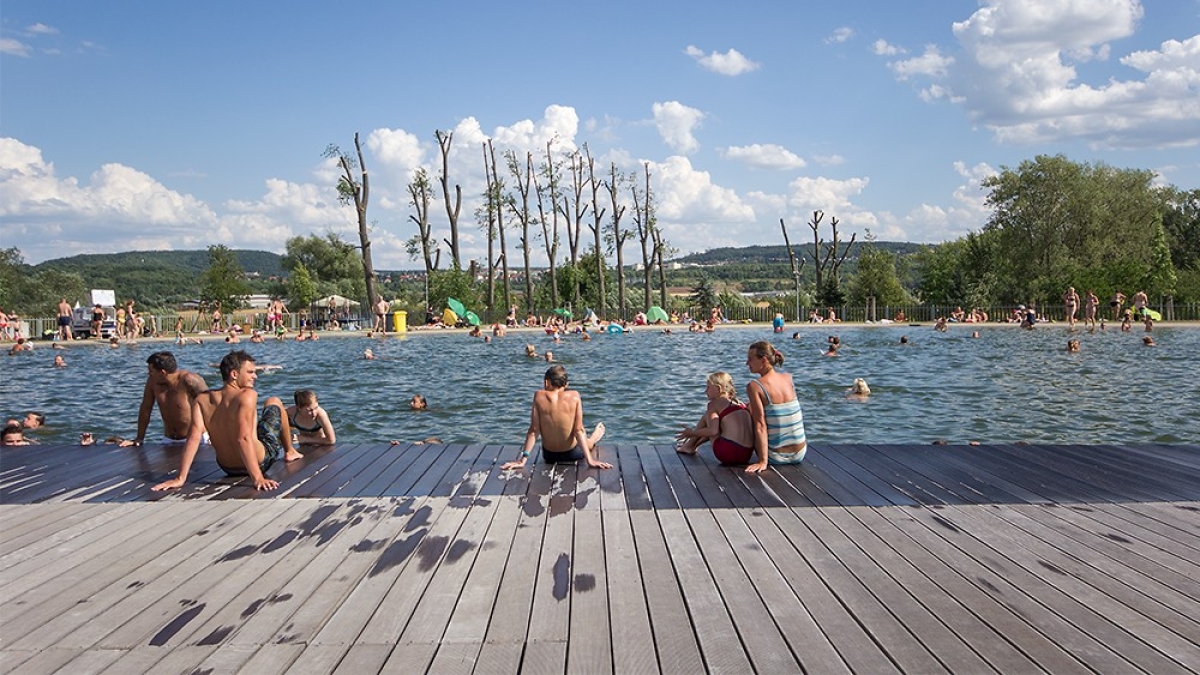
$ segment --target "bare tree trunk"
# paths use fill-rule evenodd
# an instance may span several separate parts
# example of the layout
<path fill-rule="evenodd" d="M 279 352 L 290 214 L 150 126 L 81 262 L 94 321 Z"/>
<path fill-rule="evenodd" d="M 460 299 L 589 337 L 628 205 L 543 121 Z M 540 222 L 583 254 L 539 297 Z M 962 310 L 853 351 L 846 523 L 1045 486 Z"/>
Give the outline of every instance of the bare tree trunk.
<path fill-rule="evenodd" d="M 616 163 L 611 163 L 610 168 L 610 179 L 607 184 L 612 210 L 612 230 L 611 235 L 616 255 L 616 260 L 618 288 L 618 306 L 619 316 L 622 320 L 627 318 L 627 308 L 624 269 L 623 247 L 631 231 L 621 229 L 620 222 L 626 209 L 624 205 L 618 204 L 618 193 L 624 180 L 618 173 Z"/>
<path fill-rule="evenodd" d="M 496 207 L 496 225 L 501 249 L 500 262 L 502 269 L 502 285 L 505 313 L 511 305 L 511 283 L 509 274 L 504 221 L 503 217 L 505 208 L 510 202 L 504 192 L 503 181 L 498 172 L 493 143 L 489 139 L 488 146 L 491 164 L 492 179 L 496 189 L 497 202 Z M 489 305 L 489 322 L 494 321 L 496 314 L 494 305 Z"/>
<path fill-rule="evenodd" d="M 520 242 L 521 246 L 525 285 L 526 310 L 531 312 L 533 307 L 533 288 L 530 258 L 530 224 L 532 216 L 530 210 L 529 197 L 533 179 L 533 161 L 531 152 L 527 152 L 524 174 L 514 152 L 509 151 L 505 155 L 509 171 L 516 183 L 516 188 L 521 200 L 520 207 L 514 210 L 521 227 Z"/>
<path fill-rule="evenodd" d="M 494 305 L 495 297 L 495 257 L 494 248 L 496 231 L 495 226 L 495 215 L 498 205 L 497 190 L 493 180 L 488 159 L 490 141 L 482 144 L 486 181 L 486 203 L 484 216 L 488 240 L 487 291 L 487 305 L 489 309 Z"/>
<path fill-rule="evenodd" d="M 643 309 L 648 310 L 652 303 L 651 297 L 653 273 L 657 258 L 655 254 L 654 244 L 655 240 L 654 232 L 656 228 L 651 203 L 651 193 L 649 163 L 644 163 L 645 185 L 644 191 L 640 196 L 636 184 L 630 186 L 635 208 L 634 219 L 641 249 L 643 268 L 642 272 L 643 282 Z"/>
<path fill-rule="evenodd" d="M 594 244 L 596 256 L 596 269 L 598 288 L 599 317 L 603 319 L 606 315 L 606 306 L 607 302 L 604 266 L 604 249 L 602 245 L 603 228 L 602 219 L 606 210 L 599 207 L 598 200 L 600 185 L 595 176 L 594 165 L 594 159 L 586 142 L 584 148 L 586 155 L 588 174 L 588 182 L 591 188 L 591 209 L 593 216 L 593 222 L 589 227 L 594 235 Z"/>
<path fill-rule="evenodd" d="M 459 245 L 458 222 L 462 200 L 462 190 L 460 185 L 455 185 L 455 198 L 452 205 L 450 195 L 448 175 L 448 157 L 452 142 L 453 132 L 443 132 L 439 130 L 435 134 L 440 148 L 442 163 L 442 170 L 439 178 L 442 188 L 445 208 L 446 208 L 451 235 L 450 239 L 447 243 L 451 252 L 453 268 L 457 270 L 462 270 Z"/>
<path fill-rule="evenodd" d="M 586 214 L 588 207 L 583 201 L 584 180 L 583 169 L 583 163 L 579 153 L 575 151 L 569 157 L 572 182 L 573 203 L 569 196 L 564 195 L 562 199 L 562 213 L 567 222 L 567 233 L 572 266 L 578 271 L 579 250 L 582 234 L 583 218 Z M 574 306 L 580 305 L 580 285 L 577 273 L 574 277 L 572 301 Z"/>
<path fill-rule="evenodd" d="M 335 145 L 328 146 L 325 152 L 325 157 L 336 157 L 343 172 L 338 184 L 339 199 L 342 203 L 353 204 L 356 210 L 362 260 L 368 304 L 373 308 L 378 299 L 375 287 L 375 275 L 372 261 L 367 212 L 369 201 L 369 177 L 361 149 L 359 134 L 356 132 L 354 139 L 357 160 L 343 152 Z M 355 181 L 354 168 L 361 170 L 359 180 Z"/>
<path fill-rule="evenodd" d="M 410 197 L 410 203 L 414 208 L 417 214 L 408 216 L 418 226 L 418 236 L 425 267 L 425 303 L 428 303 L 431 276 L 440 264 L 440 250 L 433 240 L 431 224 L 429 220 L 429 212 L 432 196 L 427 171 L 423 167 L 416 172 L 413 179 L 408 185 Z M 413 252 L 410 242 L 410 253 Z"/>
<path fill-rule="evenodd" d="M 558 294 L 556 264 L 557 253 L 560 245 L 558 219 L 559 210 L 558 197 L 558 177 L 557 166 L 554 161 L 551 149 L 552 141 L 547 141 L 547 163 L 544 170 L 547 179 L 551 202 L 551 221 L 548 225 L 545 212 L 542 188 L 535 173 L 534 182 L 538 200 L 539 219 L 541 223 L 544 242 L 548 257 L 551 288 L 551 297 L 552 309 L 558 307 Z"/>
<path fill-rule="evenodd" d="M 797 295 L 797 314 L 796 321 L 801 323 L 802 319 L 799 315 L 799 299 L 801 291 L 801 278 L 800 274 L 807 259 L 801 258 L 798 266 L 797 263 L 797 257 L 791 245 L 784 220 L 781 217 L 780 222 L 785 244 L 788 254 L 795 287 L 795 291 Z"/>

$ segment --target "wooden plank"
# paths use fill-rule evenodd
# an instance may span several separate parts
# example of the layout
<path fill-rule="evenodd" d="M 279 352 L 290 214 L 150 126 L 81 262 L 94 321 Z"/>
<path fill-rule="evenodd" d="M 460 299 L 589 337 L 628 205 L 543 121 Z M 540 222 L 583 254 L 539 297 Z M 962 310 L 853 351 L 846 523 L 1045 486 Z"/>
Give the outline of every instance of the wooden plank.
<path fill-rule="evenodd" d="M 518 498 L 522 512 L 511 545 L 484 642 L 478 658 L 478 664 L 487 664 L 488 671 L 494 665 L 496 672 L 517 672 L 521 666 L 521 660 L 529 628 L 546 524 L 552 478 L 551 471 L 540 465 L 522 470 L 529 477 L 527 488 Z"/>
<path fill-rule="evenodd" d="M 410 562 L 400 569 L 395 581 L 364 628 L 357 642 L 373 644 L 396 644 L 425 593 L 430 589 L 434 575 L 453 547 L 457 551 L 458 534 L 469 512 L 470 498 L 434 496 L 430 498 L 436 512 L 429 527 L 427 535 L 419 543 L 415 552 L 416 564 Z M 465 457 L 477 458 L 484 446 L 472 446 L 463 453 Z M 450 491 L 450 486 L 446 485 L 436 491 Z"/>
<path fill-rule="evenodd" d="M 624 496 L 624 501 L 628 509 L 652 509 L 652 502 L 649 491 L 637 452 L 637 446 L 623 445 L 617 448 L 620 461 L 619 466 L 622 482 L 622 492 Z"/>
<path fill-rule="evenodd" d="M 934 654 L 952 672 L 1029 672 L 1038 667 L 964 606 L 956 597 L 929 579 L 921 569 L 911 564 L 890 545 L 893 530 L 882 526 L 879 533 L 867 527 L 848 509 L 824 509 L 820 512 L 851 544 L 854 550 L 841 552 L 842 561 L 853 556 L 855 572 Z M 863 511 L 863 507 L 854 507 L 852 511 Z"/>
<path fill-rule="evenodd" d="M 421 673 L 426 672 L 433 659 L 437 647 L 437 643 L 402 643 L 397 644 L 382 667 L 380 672 L 393 673 Z"/>
<path fill-rule="evenodd" d="M 160 575 L 186 564 L 204 546 L 195 544 L 196 533 L 238 527 L 251 515 L 220 505 L 176 507 L 176 518 L 187 518 L 188 527 L 164 534 L 150 530 L 147 536 L 160 538 L 150 547 L 132 539 L 126 542 L 132 549 L 120 549 L 125 555 L 107 559 L 91 559 L 78 575 L 65 575 L 54 596 L 34 602 L 22 616 L 23 636 L 14 643 L 33 648 L 50 645 L 84 648 L 92 644 L 81 640 L 89 623 L 104 617 L 104 623 L 110 627 L 126 614 L 129 597 L 137 595 L 148 597 L 154 591 L 146 587 L 154 585 Z M 208 542 L 217 537 L 202 540 Z"/>
<path fill-rule="evenodd" d="M 703 558 L 703 565 L 692 573 L 701 573 L 706 567 L 740 637 L 741 647 L 757 672 L 784 673 L 802 671 L 782 632 L 793 630 L 796 626 L 777 623 L 782 617 L 773 613 L 767 606 L 765 596 L 759 594 L 759 583 L 769 588 L 778 577 L 778 572 L 769 565 L 760 565 L 756 559 L 751 566 L 757 574 L 753 574 L 739 563 L 739 556 L 754 556 L 748 551 L 733 552 L 734 542 L 727 540 L 716 520 L 714 512 L 702 509 L 683 511 Z M 816 657 L 828 656 L 828 664 L 839 664 L 840 660 L 828 651 Z M 732 530 L 732 523 L 741 518 L 735 512 L 724 511 L 733 517 L 726 519 Z M 784 617 L 794 620 L 795 614 L 785 612 Z M 773 584 L 776 589 L 783 588 L 783 583 Z M 738 537 L 744 544 L 747 537 Z M 783 604 L 777 604 L 776 608 L 783 609 Z M 819 668 L 818 672 L 829 672 Z"/>
<path fill-rule="evenodd" d="M 1193 643 L 1169 631 L 1106 593 L 1108 578 L 1102 574 L 1095 574 L 1085 565 L 1054 553 L 1051 547 L 1011 527 L 995 526 L 994 519 L 983 517 L 977 509 L 957 508 L 939 514 L 978 537 L 997 554 L 1012 561 L 1015 576 L 1022 580 L 1022 586 L 1045 604 L 1056 608 L 1063 615 L 1140 668 L 1156 673 L 1197 671 L 1200 667 L 1200 652 Z"/>
<path fill-rule="evenodd" d="M 567 668 L 568 672 L 612 672 L 614 663 L 609 601 L 607 591 L 613 581 L 619 583 L 619 579 L 610 579 L 607 574 L 605 552 L 609 545 L 605 540 L 598 497 L 593 503 L 595 508 L 577 509 L 574 514 L 573 543 L 571 557 L 571 589 L 569 631 L 569 645 Z"/>
<path fill-rule="evenodd" d="M 659 524 L 672 561 L 679 571 L 678 578 L 704 659 L 704 668 L 710 672 L 748 672 L 751 668 L 751 662 L 739 637 L 737 626 L 730 613 L 682 512 L 677 510 L 658 511 Z M 664 659 L 663 664 L 670 663 Z"/>
<path fill-rule="evenodd" d="M 927 548 L 940 559 L 972 581 L 981 591 L 1051 640 L 1063 650 L 1095 672 L 1130 672 L 1135 666 L 1107 644 L 1077 625 L 1072 611 L 1087 611 L 1063 606 L 1059 593 L 1052 590 L 1046 595 L 1038 591 L 1019 567 L 978 542 L 968 530 L 950 520 L 944 513 L 946 509 L 934 513 L 909 509 L 906 514 L 910 518 L 893 520 L 893 524 Z M 1025 650 L 1044 670 L 1049 668 L 1039 660 L 1044 654 Z"/>
<path fill-rule="evenodd" d="M 294 550 L 270 570 L 262 573 L 248 593 L 250 599 L 242 598 L 217 611 L 195 631 L 201 643 L 218 644 L 214 657 L 226 650 L 239 655 L 246 648 L 255 648 L 273 641 L 283 644 L 297 644 L 295 623 L 288 621 L 303 608 L 314 609 L 308 605 L 315 593 L 322 591 L 331 574 L 344 573 L 340 566 L 353 549 L 384 520 L 389 518 L 390 508 L 373 500 L 330 501 L 338 507 L 309 535 L 316 550 L 312 557 L 308 551 Z M 307 544 L 302 535 L 287 545 L 295 548 Z"/>
<path fill-rule="evenodd" d="M 754 518 L 753 527 L 756 538 L 794 595 L 819 627 L 819 634 L 806 637 L 813 640 L 827 639 L 852 671 L 870 673 L 899 673 L 895 665 L 847 606 L 842 603 L 826 584 L 810 560 L 834 560 L 833 554 L 819 545 L 800 551 L 783 531 L 787 527 L 796 528 L 800 526 L 799 517 L 817 516 L 812 511 L 794 512 L 789 510 L 773 508 L 764 510 L 765 518 Z M 801 664 L 806 664 L 806 654 L 799 653 Z"/>
<path fill-rule="evenodd" d="M 606 586 L 609 604 L 612 663 L 615 673 L 660 673 L 653 640 L 648 638 L 654 634 L 644 580 L 639 565 L 638 555 L 628 511 L 623 509 L 606 510 L 605 503 L 614 496 L 606 493 L 602 495 L 601 514 L 603 531 L 605 572 L 608 582 Z"/>
<path fill-rule="evenodd" d="M 298 644 L 263 644 L 240 669 L 240 672 L 257 675 L 280 675 L 296 672 L 293 668 L 304 649 L 304 645 Z"/>
<path fill-rule="evenodd" d="M 844 606 L 849 607 L 858 620 L 900 670 L 906 672 L 945 672 L 945 668 L 928 649 L 908 630 L 852 571 L 841 558 L 839 546 L 844 545 L 844 539 L 831 532 L 825 533 L 832 536 L 830 542 L 823 539 L 809 524 L 814 518 L 780 518 L 776 520 L 785 535 L 803 554 L 814 570 Z"/>
<path fill-rule="evenodd" d="M 389 446 L 377 445 L 356 446 L 352 451 L 336 451 L 337 461 L 312 477 L 296 488 L 287 493 L 289 497 L 296 498 L 333 496 L 339 487 L 370 465 L 382 455 L 388 452 Z"/>
<path fill-rule="evenodd" d="M 351 646 L 332 673 L 336 675 L 361 675 L 365 673 L 379 673 L 391 652 L 394 645 L 372 644 L 363 644 L 359 643 Z"/>
<path fill-rule="evenodd" d="M 187 643 L 204 620 L 241 596 L 261 574 L 285 557 L 291 547 L 279 544 L 289 537 L 284 533 L 305 531 L 306 523 L 321 513 L 322 505 L 314 502 L 296 502 L 284 500 L 269 500 L 255 503 L 255 509 L 261 509 L 268 518 L 267 526 L 253 533 L 254 540 L 243 540 L 243 545 L 225 554 L 178 584 L 148 608 L 105 635 L 97 642 L 101 647 L 132 649 L 147 642 L 159 646 L 173 647 Z"/>
<path fill-rule="evenodd" d="M 108 521 L 101 526 L 0 572 L 0 596 L 5 598 L 10 607 L 25 606 L 32 609 L 68 586 L 65 580 L 83 579 L 108 565 L 119 563 L 125 558 L 126 550 L 113 545 L 117 542 L 126 542 L 134 546 L 152 546 L 158 534 L 154 529 L 158 524 L 176 521 L 180 516 L 178 510 L 148 508 L 147 504 L 129 507 L 121 517 Z M 15 619 L 21 612 L 11 611 L 8 616 Z M 0 636 L 1 643 L 12 636 Z M 128 536 L 129 531 L 135 533 L 133 537 Z"/>

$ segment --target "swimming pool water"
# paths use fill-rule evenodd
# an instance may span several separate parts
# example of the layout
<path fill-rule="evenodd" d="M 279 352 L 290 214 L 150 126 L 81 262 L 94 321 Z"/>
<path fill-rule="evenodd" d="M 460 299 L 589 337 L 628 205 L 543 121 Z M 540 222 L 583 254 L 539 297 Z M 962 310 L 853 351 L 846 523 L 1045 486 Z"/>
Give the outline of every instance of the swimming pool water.
<path fill-rule="evenodd" d="M 1065 326 L 1041 326 L 1032 333 L 1009 327 L 982 327 L 979 338 L 971 338 L 972 327 L 959 325 L 942 334 L 927 326 L 804 328 L 798 341 L 759 326 L 720 329 L 713 334 L 641 332 L 598 336 L 588 342 L 571 335 L 557 345 L 541 333 L 513 333 L 486 343 L 457 330 L 399 338 L 333 337 L 310 343 L 240 344 L 262 364 L 282 364 L 283 370 L 259 377 L 260 398 L 275 394 L 289 403 L 296 388 L 313 388 L 332 418 L 341 443 L 374 443 L 391 439 L 415 441 L 435 436 L 448 443 L 522 443 L 533 392 L 540 387 L 547 363 L 523 356 L 526 341 L 555 353 L 584 397 L 586 426 L 604 421 L 609 442 L 671 443 L 678 426 L 695 423 L 705 405 L 704 376 L 713 369 L 730 371 L 741 392 L 747 383 L 746 348 L 757 339 L 772 340 L 787 358 L 783 368 L 795 375 L 810 443 L 928 443 L 941 438 L 952 443 L 1101 443 L 1200 442 L 1200 382 L 1195 361 L 1200 354 L 1200 328 L 1163 327 L 1153 333 L 1159 347 L 1142 346 L 1142 330 L 1068 333 Z M 133 437 L 149 353 L 162 349 L 174 351 L 181 367 L 201 373 L 212 387 L 221 383 L 214 365 L 231 347 L 216 340 L 186 347 L 148 342 L 116 349 L 88 344 L 53 351 L 43 342 L 34 353 L 1 358 L 0 411 L 7 419 L 35 409 L 48 415 L 48 428 L 29 434 L 43 443 L 75 443 L 80 432 Z M 866 378 L 873 393 L 865 403 L 844 398 L 856 376 Z M 820 355 L 831 332 L 842 337 L 842 356 L 831 358 Z M 429 411 L 412 412 L 406 403 L 415 392 L 429 397 Z M 161 422 L 156 409 L 147 438 L 161 436 Z M 1069 336 L 1082 341 L 1079 354 L 1064 351 Z M 53 354 L 65 354 L 67 368 L 52 367 Z M 361 358 L 367 347 L 375 351 L 375 361 Z M 899 345 L 900 335 L 908 335 L 911 344 Z"/>

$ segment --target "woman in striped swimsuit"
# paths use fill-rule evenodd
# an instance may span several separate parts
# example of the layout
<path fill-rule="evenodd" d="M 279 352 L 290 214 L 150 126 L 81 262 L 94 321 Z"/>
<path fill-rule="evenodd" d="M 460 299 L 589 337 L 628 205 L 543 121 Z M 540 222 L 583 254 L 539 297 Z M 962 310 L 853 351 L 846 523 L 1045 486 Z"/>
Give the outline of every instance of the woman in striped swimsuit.
<path fill-rule="evenodd" d="M 792 376 L 775 370 L 776 366 L 782 365 L 785 357 L 768 342 L 759 340 L 750 346 L 747 357 L 747 365 L 751 373 L 760 376 L 747 385 L 747 400 L 754 426 L 754 447 L 758 461 L 745 469 L 749 474 L 763 471 L 769 464 L 799 464 L 806 454 L 806 440 L 801 407 L 795 391 Z"/>

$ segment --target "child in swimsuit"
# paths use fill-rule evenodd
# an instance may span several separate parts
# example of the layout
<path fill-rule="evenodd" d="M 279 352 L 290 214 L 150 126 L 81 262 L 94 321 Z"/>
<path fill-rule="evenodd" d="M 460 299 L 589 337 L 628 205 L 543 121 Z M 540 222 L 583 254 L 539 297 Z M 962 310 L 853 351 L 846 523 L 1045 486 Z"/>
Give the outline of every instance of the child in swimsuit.
<path fill-rule="evenodd" d="M 676 450 L 683 454 L 695 454 L 700 444 L 711 439 L 715 457 L 723 464 L 745 465 L 753 457 L 753 432 L 749 413 L 745 405 L 738 401 L 732 378 L 727 372 L 717 371 L 706 377 L 706 393 L 709 403 L 703 416 L 696 426 L 682 429 L 676 436 L 680 440 Z"/>
<path fill-rule="evenodd" d="M 292 428 L 298 432 L 300 443 L 310 445 L 334 445 L 336 441 L 336 436 L 332 425 L 327 413 L 318 403 L 317 397 L 314 391 L 309 389 L 301 389 L 294 393 L 295 405 L 289 406 L 286 411 Z"/>

